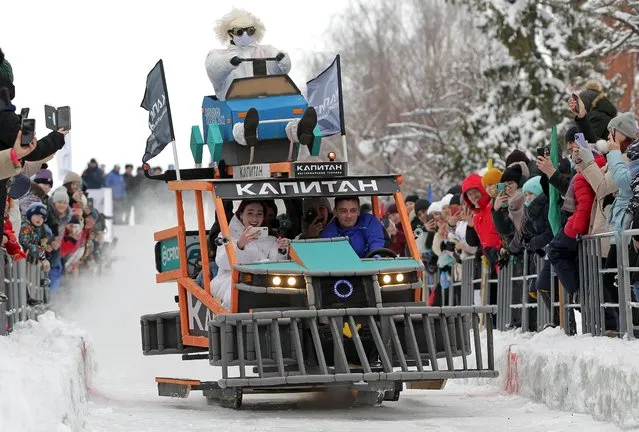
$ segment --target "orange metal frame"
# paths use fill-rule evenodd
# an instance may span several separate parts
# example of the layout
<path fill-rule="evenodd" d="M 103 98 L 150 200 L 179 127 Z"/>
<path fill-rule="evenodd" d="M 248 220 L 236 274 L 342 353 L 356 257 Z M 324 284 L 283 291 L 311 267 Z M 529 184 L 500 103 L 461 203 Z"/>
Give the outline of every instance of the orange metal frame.
<path fill-rule="evenodd" d="M 157 282 L 176 281 L 178 286 L 178 301 L 180 313 L 182 341 L 187 345 L 205 347 L 209 346 L 207 338 L 202 336 L 194 336 L 189 333 L 188 322 L 188 313 L 187 292 L 197 298 L 203 305 L 216 314 L 234 313 L 238 311 L 238 292 L 235 286 L 239 278 L 239 273 L 234 269 L 232 273 L 231 290 L 231 306 L 229 311 L 211 296 L 210 287 L 211 276 L 208 264 L 209 255 L 202 192 L 210 192 L 215 205 L 216 216 L 220 226 L 221 234 L 226 238 L 231 239 L 230 229 L 226 216 L 222 199 L 216 195 L 214 183 L 206 181 L 173 181 L 168 184 L 169 190 L 175 191 L 178 226 L 154 233 L 154 240 L 159 241 L 177 237 L 180 262 L 180 269 L 159 273 L 156 277 Z M 183 195 L 183 191 L 193 191 L 195 195 L 197 221 L 202 263 L 204 288 L 197 285 L 188 275 L 188 267 L 186 249 L 186 228 L 185 224 Z M 401 219 L 411 256 L 417 260 L 422 260 L 415 241 L 402 193 L 397 191 L 393 196 Z M 271 173 L 291 173 L 291 163 L 273 163 L 271 167 Z M 234 245 L 230 241 L 225 247 L 232 269 L 237 262 Z M 373 213 L 380 219 L 380 209 L 379 198 L 375 195 L 372 199 Z M 421 292 L 418 288 L 415 293 L 415 300 L 420 301 Z M 297 256 L 293 253 L 290 259 L 299 260 Z M 158 378 L 159 382 L 170 382 L 163 378 Z M 398 176 L 398 184 L 402 183 L 402 177 Z"/>

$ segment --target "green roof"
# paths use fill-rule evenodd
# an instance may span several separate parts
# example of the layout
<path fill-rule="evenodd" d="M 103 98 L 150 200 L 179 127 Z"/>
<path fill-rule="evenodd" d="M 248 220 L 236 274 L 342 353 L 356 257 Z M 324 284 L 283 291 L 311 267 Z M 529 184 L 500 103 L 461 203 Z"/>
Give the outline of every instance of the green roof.
<path fill-rule="evenodd" d="M 269 262 L 253 264 L 239 265 L 242 271 L 252 271 L 273 273 L 282 272 L 307 273 L 311 274 L 316 273 L 369 273 L 369 274 L 382 272 L 403 271 L 410 269 L 418 270 L 422 266 L 422 262 L 409 258 L 381 259 L 363 260 L 356 254 L 346 239 L 338 240 L 302 241 L 292 241 L 291 247 L 304 265 L 302 266 L 293 261 L 277 262 Z"/>

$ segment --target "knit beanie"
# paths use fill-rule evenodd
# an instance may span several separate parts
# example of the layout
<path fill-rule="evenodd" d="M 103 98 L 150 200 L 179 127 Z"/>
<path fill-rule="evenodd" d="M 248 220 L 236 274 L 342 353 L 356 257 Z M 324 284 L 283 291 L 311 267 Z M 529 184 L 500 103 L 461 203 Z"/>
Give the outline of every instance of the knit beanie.
<path fill-rule="evenodd" d="M 64 185 L 72 183 L 82 183 L 82 181 L 81 177 L 77 173 L 70 171 L 66 174 L 66 175 L 64 179 L 63 184 Z"/>
<path fill-rule="evenodd" d="M 440 202 L 442 206 L 447 206 L 451 204 L 451 201 L 453 197 L 453 194 L 448 194 L 444 196 Z"/>
<path fill-rule="evenodd" d="M 575 134 L 579 133 L 579 129 L 575 126 L 571 126 L 566 132 L 564 137 L 566 143 L 575 141 Z"/>
<path fill-rule="evenodd" d="M 387 208 L 386 213 L 388 215 L 393 214 L 398 212 L 397 206 L 394 204 L 392 204 Z"/>
<path fill-rule="evenodd" d="M 461 205 L 461 193 L 456 193 L 458 194 L 454 194 L 452 199 L 451 200 L 450 205 Z"/>
<path fill-rule="evenodd" d="M 43 217 L 46 222 L 48 212 L 46 207 L 43 203 L 39 202 L 33 202 L 28 208 L 26 212 L 26 214 L 27 220 L 31 221 L 32 216 L 37 215 L 39 215 Z"/>
<path fill-rule="evenodd" d="M 417 215 L 420 211 L 424 210 L 428 210 L 429 206 L 430 208 L 430 202 L 429 204 L 428 200 L 418 199 L 415 203 L 414 211 Z"/>
<path fill-rule="evenodd" d="M 531 193 L 537 196 L 542 195 L 543 191 L 541 184 L 541 178 L 540 176 L 536 176 L 530 179 L 524 184 L 522 189 L 524 193 Z"/>
<path fill-rule="evenodd" d="M 446 193 L 455 195 L 457 194 L 461 195 L 462 193 L 462 189 L 461 185 L 455 185 L 448 189 Z"/>
<path fill-rule="evenodd" d="M 412 195 L 408 195 L 405 199 L 405 202 L 411 202 L 415 203 L 419 198 L 417 195 L 411 194 Z"/>
<path fill-rule="evenodd" d="M 46 169 L 40 169 L 36 174 L 33 181 L 38 184 L 47 184 L 51 186 L 53 185 L 53 178 L 52 173 L 50 170 Z"/>
<path fill-rule="evenodd" d="M 0 52 L 0 77 L 2 77 L 9 81 L 9 82 L 13 83 L 14 79 L 13 73 L 11 65 L 6 59 L 4 54 L 1 49 Z"/>
<path fill-rule="evenodd" d="M 520 164 L 516 164 L 512 166 L 507 168 L 504 172 L 501 177 L 501 183 L 504 183 L 508 181 L 512 181 L 519 184 L 522 178 L 522 170 Z"/>
<path fill-rule="evenodd" d="M 65 188 L 61 187 L 56 189 L 53 193 L 51 197 L 51 199 L 53 203 L 62 202 L 69 203 L 69 197 L 67 192 Z"/>
<path fill-rule="evenodd" d="M 510 167 L 513 163 L 518 162 L 524 162 L 525 164 L 529 164 L 530 162 L 529 158 L 521 150 L 515 149 L 510 153 L 506 159 L 506 168 Z"/>
<path fill-rule="evenodd" d="M 611 120 L 608 125 L 608 131 L 612 132 L 614 129 L 633 141 L 637 139 L 637 124 L 636 119 L 634 114 L 630 112 L 626 112 L 618 115 Z"/>
<path fill-rule="evenodd" d="M 18 199 L 22 198 L 27 195 L 30 191 L 31 187 L 31 179 L 26 175 L 21 173 L 11 178 L 11 184 L 8 191 L 8 195 L 13 199 Z"/>

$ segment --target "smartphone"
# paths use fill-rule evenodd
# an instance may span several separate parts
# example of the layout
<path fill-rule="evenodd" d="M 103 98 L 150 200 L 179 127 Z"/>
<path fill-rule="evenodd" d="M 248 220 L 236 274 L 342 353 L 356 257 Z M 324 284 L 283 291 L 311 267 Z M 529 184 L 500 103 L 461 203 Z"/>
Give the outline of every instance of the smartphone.
<path fill-rule="evenodd" d="M 588 146 L 583 133 L 576 133 L 575 136 L 575 140 L 580 146 L 584 148 L 588 148 Z"/>
<path fill-rule="evenodd" d="M 258 235 L 257 239 L 262 240 L 267 238 L 269 234 L 269 228 L 267 227 L 253 227 L 252 231 L 254 232 L 257 231 L 259 232 L 259 237 Z"/>
<path fill-rule="evenodd" d="M 45 120 L 47 129 L 48 129 L 56 131 L 58 129 L 57 126 L 56 110 L 53 106 L 47 105 L 45 105 Z"/>
<path fill-rule="evenodd" d="M 506 186 L 505 183 L 500 183 L 496 184 L 496 190 L 501 192 L 501 191 L 505 190 Z"/>
<path fill-rule="evenodd" d="M 21 118 L 24 119 L 28 117 L 29 115 L 30 109 L 28 108 L 22 108 L 20 114 Z"/>
<path fill-rule="evenodd" d="M 22 135 L 21 146 L 23 147 L 27 147 L 30 145 L 34 138 L 36 124 L 35 123 L 35 119 L 29 119 L 23 118 L 21 124 Z"/>
<path fill-rule="evenodd" d="M 71 115 L 69 106 L 65 106 L 57 108 L 57 125 L 58 129 L 63 129 L 67 131 L 71 131 Z"/>
<path fill-rule="evenodd" d="M 547 147 L 541 147 L 536 149 L 538 158 L 539 157 L 544 157 L 549 155 L 549 152 Z"/>

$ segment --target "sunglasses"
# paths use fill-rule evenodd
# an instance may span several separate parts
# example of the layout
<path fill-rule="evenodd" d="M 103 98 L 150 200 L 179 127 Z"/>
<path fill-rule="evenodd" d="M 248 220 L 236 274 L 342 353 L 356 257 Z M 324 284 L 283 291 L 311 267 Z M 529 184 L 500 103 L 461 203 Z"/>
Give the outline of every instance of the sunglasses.
<path fill-rule="evenodd" d="M 255 27 L 248 27 L 246 28 L 234 28 L 230 30 L 229 29 L 229 34 L 237 36 L 241 36 L 246 32 L 249 36 L 253 36 L 254 35 L 256 31 Z"/>

